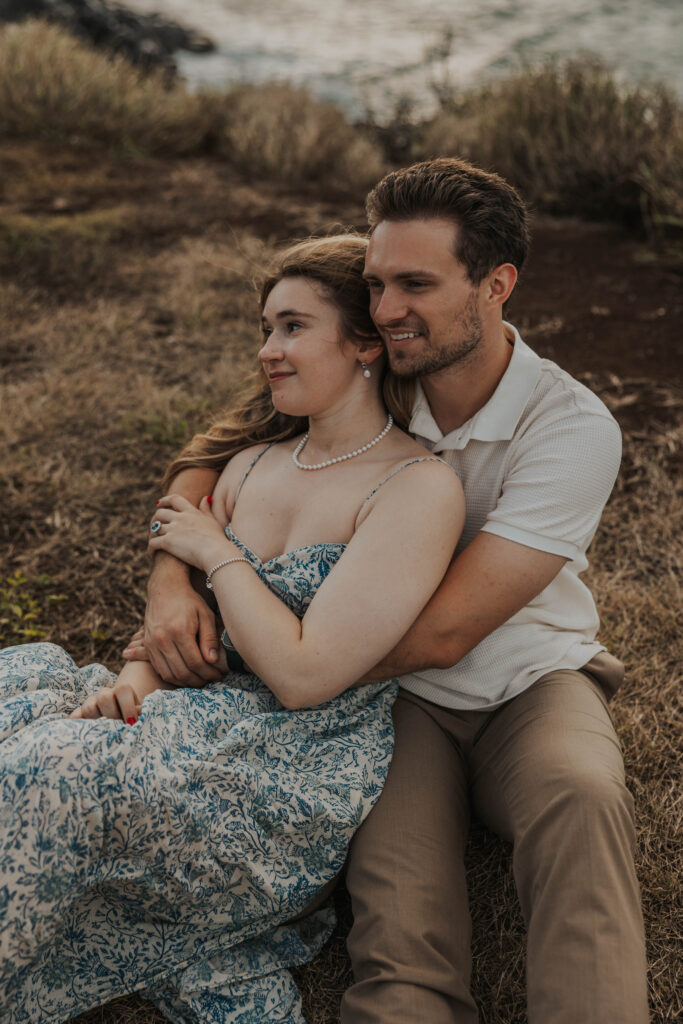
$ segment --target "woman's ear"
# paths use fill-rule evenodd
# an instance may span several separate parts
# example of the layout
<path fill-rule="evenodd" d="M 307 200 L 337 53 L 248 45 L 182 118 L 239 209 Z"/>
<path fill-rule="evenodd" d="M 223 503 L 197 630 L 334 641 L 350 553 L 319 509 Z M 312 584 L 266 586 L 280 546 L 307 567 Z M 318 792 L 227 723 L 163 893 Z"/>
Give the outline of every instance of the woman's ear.
<path fill-rule="evenodd" d="M 383 355 L 385 351 L 382 340 L 365 343 L 359 347 L 358 361 L 370 364 Z"/>

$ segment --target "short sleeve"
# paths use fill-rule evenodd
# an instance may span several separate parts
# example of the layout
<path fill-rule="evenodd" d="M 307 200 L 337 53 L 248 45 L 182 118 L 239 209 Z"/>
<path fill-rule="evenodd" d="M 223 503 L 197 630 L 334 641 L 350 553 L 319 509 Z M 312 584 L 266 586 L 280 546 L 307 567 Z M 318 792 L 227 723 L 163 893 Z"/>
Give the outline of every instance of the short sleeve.
<path fill-rule="evenodd" d="M 596 531 L 603 510 L 616 480 L 621 458 L 621 435 L 617 422 L 610 415 L 576 410 L 575 414 L 562 416 L 549 423 L 542 420 L 531 426 L 511 450 L 499 500 L 482 527 L 484 531 L 536 549 L 573 559 L 585 553 Z"/>

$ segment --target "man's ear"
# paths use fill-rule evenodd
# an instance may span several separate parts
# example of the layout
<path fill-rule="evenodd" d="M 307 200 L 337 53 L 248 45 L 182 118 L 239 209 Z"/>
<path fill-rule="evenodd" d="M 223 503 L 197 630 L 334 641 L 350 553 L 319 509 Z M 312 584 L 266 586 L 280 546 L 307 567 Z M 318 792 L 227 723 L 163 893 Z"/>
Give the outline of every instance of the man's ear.
<path fill-rule="evenodd" d="M 504 263 L 494 269 L 483 282 L 484 286 L 483 292 L 484 300 L 491 305 L 501 306 L 507 301 L 515 286 L 518 275 L 516 268 L 511 263 Z"/>
<path fill-rule="evenodd" d="M 363 361 L 369 365 L 384 354 L 384 343 L 380 340 L 364 343 L 359 346 L 359 362 Z"/>

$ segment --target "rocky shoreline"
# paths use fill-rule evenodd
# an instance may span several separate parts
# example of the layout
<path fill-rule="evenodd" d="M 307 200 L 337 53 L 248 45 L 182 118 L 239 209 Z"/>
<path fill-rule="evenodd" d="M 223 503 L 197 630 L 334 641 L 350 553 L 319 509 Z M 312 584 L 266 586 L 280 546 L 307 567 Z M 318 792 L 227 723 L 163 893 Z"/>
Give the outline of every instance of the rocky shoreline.
<path fill-rule="evenodd" d="M 215 45 L 209 37 L 199 31 L 156 14 L 145 15 L 134 12 L 121 5 L 102 0 L 0 0 L 0 23 L 21 21 L 30 17 L 41 18 L 63 26 L 74 34 L 98 47 L 122 56 L 144 69 L 160 68 L 170 75 L 175 75 L 177 69 L 173 54 L 180 49 L 201 54 L 215 49 Z"/>

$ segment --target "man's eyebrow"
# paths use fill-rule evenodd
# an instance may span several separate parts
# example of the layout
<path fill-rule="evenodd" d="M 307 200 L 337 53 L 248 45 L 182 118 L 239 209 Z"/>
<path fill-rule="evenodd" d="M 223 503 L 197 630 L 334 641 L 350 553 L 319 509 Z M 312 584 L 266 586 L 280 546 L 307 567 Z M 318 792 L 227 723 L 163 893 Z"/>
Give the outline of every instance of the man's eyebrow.
<path fill-rule="evenodd" d="M 401 271 L 389 276 L 396 280 L 405 280 L 417 278 L 428 279 L 435 279 L 438 275 L 431 271 L 415 269 Z M 379 279 L 379 275 L 371 271 L 367 271 L 362 274 L 364 280 L 375 280 Z"/>

